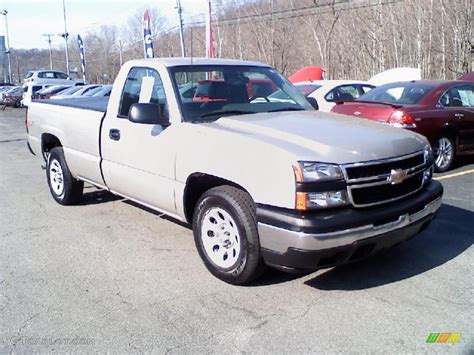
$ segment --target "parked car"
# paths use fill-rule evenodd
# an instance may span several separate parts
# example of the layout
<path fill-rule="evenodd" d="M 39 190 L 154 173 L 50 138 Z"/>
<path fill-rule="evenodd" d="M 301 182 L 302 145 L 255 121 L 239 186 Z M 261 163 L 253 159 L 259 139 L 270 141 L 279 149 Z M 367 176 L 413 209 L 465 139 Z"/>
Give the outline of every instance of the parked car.
<path fill-rule="evenodd" d="M 316 81 L 308 81 L 294 84 L 307 98 L 312 97 L 317 101 L 320 111 L 329 112 L 335 105 L 337 101 L 351 101 L 358 98 L 375 87 L 375 86 L 363 81 L 333 80 L 320 80 Z"/>
<path fill-rule="evenodd" d="M 4 95 L 5 93 L 13 88 L 13 86 L 1 86 L 0 89 L 0 103 L 2 103 L 3 105 L 4 99 Z"/>
<path fill-rule="evenodd" d="M 341 103 L 333 108 L 332 112 L 340 113 L 370 119 L 397 127 L 405 128 L 426 136 L 434 149 L 435 165 L 436 171 L 443 172 L 450 169 L 456 156 L 474 154 L 474 83 L 467 81 L 433 81 L 423 80 L 421 81 L 402 82 L 384 85 L 376 88 L 354 101 Z"/>
<path fill-rule="evenodd" d="M 71 98 L 71 96 L 75 93 L 79 91 L 84 87 L 82 86 L 73 86 L 66 89 L 55 95 L 50 97 L 50 99 L 58 100 L 62 99 Z"/>
<path fill-rule="evenodd" d="M 90 96 L 95 97 L 109 97 L 111 92 L 112 92 L 112 85 L 102 85 L 100 89 L 94 89 L 94 93 Z"/>
<path fill-rule="evenodd" d="M 33 102 L 25 121 L 29 147 L 46 165 L 46 175 L 52 197 L 61 205 L 76 204 L 81 198 L 85 181 L 192 225 L 197 249 L 205 265 L 214 276 L 233 284 L 245 284 L 260 276 L 266 264 L 288 271 L 324 268 L 359 259 L 409 239 L 426 228 L 440 207 L 443 188 L 439 182 L 432 180 L 432 164 L 431 147 L 426 139 L 409 131 L 313 110 L 305 97 L 274 69 L 267 65 L 253 62 L 219 59 L 168 58 L 128 61 L 120 70 L 110 98 L 91 98 Z M 208 83 L 207 102 L 182 101 L 178 88 L 198 77 L 205 77 L 208 72 L 219 73 L 227 89 L 222 96 L 220 82 Z M 290 98 L 285 102 L 249 100 L 246 82 L 254 74 L 270 81 Z"/>
<path fill-rule="evenodd" d="M 70 95 L 70 98 L 77 98 L 84 97 L 84 95 L 93 90 L 101 86 L 92 84 L 91 85 L 87 85 L 81 86 L 80 90 L 79 90 L 75 92 Z"/>
<path fill-rule="evenodd" d="M 71 87 L 69 84 L 69 86 L 63 85 L 54 85 L 40 90 L 34 94 L 32 98 L 33 100 L 44 99 L 48 99 L 57 94 L 59 94 L 63 91 Z"/>
<path fill-rule="evenodd" d="M 13 87 L 9 90 L 2 94 L 4 95 L 3 96 L 2 101 L 4 105 L 15 107 L 21 107 L 21 102 L 23 95 L 23 88 L 21 87 Z"/>
<path fill-rule="evenodd" d="M 82 85 L 84 81 L 73 79 L 65 73 L 59 71 L 49 70 L 37 70 L 35 71 L 30 71 L 25 75 L 24 80 L 24 84 L 31 83 L 43 84 L 52 85 L 61 85 L 59 84 L 68 85 Z"/>
<path fill-rule="evenodd" d="M 469 72 L 464 74 L 458 79 L 461 80 L 470 81 L 474 81 L 474 72 Z"/>
<path fill-rule="evenodd" d="M 23 87 L 23 97 L 21 103 L 24 106 L 29 106 L 32 100 L 33 95 L 40 90 L 41 90 L 50 86 L 46 84 L 41 84 L 35 83 L 29 82 L 31 83 L 24 84 Z"/>
<path fill-rule="evenodd" d="M 103 86 L 101 85 L 96 86 L 96 87 L 89 90 L 81 95 L 83 97 L 90 97 L 94 95 L 96 93 L 101 90 Z"/>

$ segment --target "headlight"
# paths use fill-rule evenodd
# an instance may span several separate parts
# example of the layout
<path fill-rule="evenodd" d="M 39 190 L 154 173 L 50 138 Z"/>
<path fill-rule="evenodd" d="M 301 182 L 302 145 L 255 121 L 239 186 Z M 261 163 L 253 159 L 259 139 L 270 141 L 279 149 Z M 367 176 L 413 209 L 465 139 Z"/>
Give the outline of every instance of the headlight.
<path fill-rule="evenodd" d="M 314 182 L 318 181 L 339 180 L 343 179 L 342 169 L 338 165 L 332 164 L 323 163 L 307 162 L 297 162 L 299 163 L 293 166 L 296 178 L 296 182 Z"/>
<path fill-rule="evenodd" d="M 338 207 L 343 206 L 348 204 L 347 192 L 344 190 L 339 191 L 319 192 L 297 192 L 296 205 L 297 210 L 304 210 L 322 208 Z"/>

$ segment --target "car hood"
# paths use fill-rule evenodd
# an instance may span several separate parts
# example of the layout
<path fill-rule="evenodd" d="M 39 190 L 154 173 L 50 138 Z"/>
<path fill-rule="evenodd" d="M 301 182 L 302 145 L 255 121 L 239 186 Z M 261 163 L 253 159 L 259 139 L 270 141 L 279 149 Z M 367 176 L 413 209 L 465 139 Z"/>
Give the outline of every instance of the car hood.
<path fill-rule="evenodd" d="M 291 154 L 298 160 L 312 160 L 342 164 L 349 163 L 389 158 L 411 153 L 421 150 L 428 144 L 425 138 L 415 133 L 371 121 L 343 115 L 313 111 L 294 111 L 289 112 L 263 113 L 225 117 L 206 125 L 213 128 L 238 134 L 270 144 Z"/>

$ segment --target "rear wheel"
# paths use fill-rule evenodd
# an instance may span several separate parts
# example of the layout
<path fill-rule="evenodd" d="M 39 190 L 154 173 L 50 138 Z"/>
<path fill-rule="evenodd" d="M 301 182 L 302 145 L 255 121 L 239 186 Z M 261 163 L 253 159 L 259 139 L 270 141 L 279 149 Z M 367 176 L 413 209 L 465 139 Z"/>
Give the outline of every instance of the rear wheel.
<path fill-rule="evenodd" d="M 261 255 L 257 227 L 255 206 L 250 196 L 246 192 L 231 186 L 220 186 L 209 190 L 199 199 L 193 218 L 193 228 L 195 243 L 200 256 L 208 270 L 215 276 L 225 282 L 238 285 L 248 283 L 261 275 L 264 269 L 264 264 Z"/>
<path fill-rule="evenodd" d="M 436 142 L 434 146 L 434 154 L 435 172 L 444 172 L 450 169 L 454 160 L 455 152 L 455 148 L 454 141 L 450 137 L 444 136 L 439 138 Z"/>
<path fill-rule="evenodd" d="M 59 203 L 63 205 L 71 205 L 76 203 L 81 199 L 83 191 L 83 182 L 74 178 L 71 174 L 67 165 L 62 148 L 58 147 L 53 149 L 48 153 L 46 172 L 48 184 L 53 198 Z"/>

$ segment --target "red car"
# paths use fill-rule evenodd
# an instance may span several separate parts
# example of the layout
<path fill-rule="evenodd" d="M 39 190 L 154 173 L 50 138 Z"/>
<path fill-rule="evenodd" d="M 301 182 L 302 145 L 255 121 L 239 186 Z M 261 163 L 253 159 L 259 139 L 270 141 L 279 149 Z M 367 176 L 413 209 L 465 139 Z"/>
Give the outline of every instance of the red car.
<path fill-rule="evenodd" d="M 374 120 L 397 127 L 408 129 L 423 135 L 429 140 L 433 148 L 435 163 L 435 170 L 439 172 L 447 171 L 451 167 L 455 157 L 461 155 L 474 154 L 474 81 L 440 81 L 422 80 L 420 81 L 400 82 L 383 85 L 372 90 L 352 102 L 338 102 L 331 112 L 339 113 Z"/>

